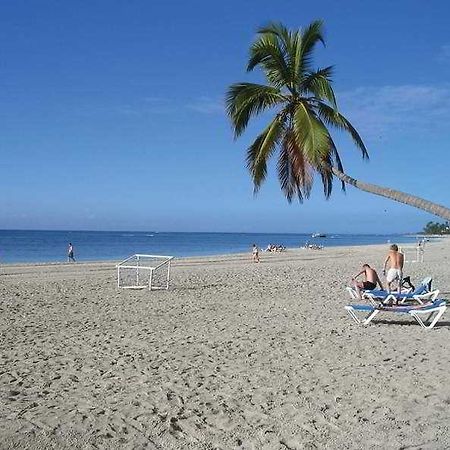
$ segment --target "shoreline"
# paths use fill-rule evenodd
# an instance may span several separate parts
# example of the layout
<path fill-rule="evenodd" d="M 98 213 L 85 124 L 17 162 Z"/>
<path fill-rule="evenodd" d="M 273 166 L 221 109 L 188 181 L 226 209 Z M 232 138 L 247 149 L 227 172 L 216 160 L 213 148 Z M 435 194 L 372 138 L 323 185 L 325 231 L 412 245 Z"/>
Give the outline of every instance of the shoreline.
<path fill-rule="evenodd" d="M 19 267 L 38 266 L 64 266 L 76 264 L 78 265 L 109 264 L 117 264 L 123 260 L 116 259 L 118 260 L 78 260 L 74 263 L 65 261 L 47 261 L 25 262 L 4 262 L 0 261 L 0 267 L 11 267 L 15 266 Z M 307 249 L 300 247 L 286 247 L 286 250 L 281 252 L 267 252 L 263 249 L 260 249 L 260 256 L 265 255 L 263 256 L 279 255 L 288 253 L 309 252 L 318 252 L 330 249 L 340 249 L 366 247 L 370 248 L 380 246 L 386 247 L 391 243 L 362 244 L 337 245 L 335 246 L 330 245 L 326 246 L 319 250 Z M 247 252 L 226 253 L 210 254 L 206 255 L 176 256 L 174 257 L 174 261 L 202 260 L 206 260 L 214 258 L 221 258 L 243 257 L 251 255 L 251 248 L 249 245 L 249 251 Z M 433 239 L 430 243 L 435 242 L 443 238 L 450 238 L 450 236 L 442 236 L 438 237 L 433 237 Z M 399 247 L 405 247 L 415 243 L 411 242 L 409 243 L 403 243 L 399 244 Z"/>

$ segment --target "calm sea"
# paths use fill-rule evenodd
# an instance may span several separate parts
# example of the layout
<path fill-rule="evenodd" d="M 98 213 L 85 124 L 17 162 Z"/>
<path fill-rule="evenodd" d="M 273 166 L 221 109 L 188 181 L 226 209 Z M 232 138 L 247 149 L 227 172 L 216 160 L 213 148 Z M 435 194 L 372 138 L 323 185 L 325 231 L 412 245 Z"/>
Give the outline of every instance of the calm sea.
<path fill-rule="evenodd" d="M 0 230 L 0 263 L 62 262 L 66 261 L 68 242 L 74 244 L 75 258 L 79 261 L 108 260 L 121 260 L 134 253 L 169 255 L 180 257 L 187 256 L 213 255 L 243 252 L 250 252 L 253 242 L 263 249 L 270 243 L 281 244 L 287 247 L 299 247 L 307 241 L 327 247 L 372 244 L 380 244 L 390 242 L 402 243 L 415 242 L 415 237 L 402 235 L 369 235 L 347 234 L 331 234 L 324 238 L 312 238 L 310 234 L 238 233 L 195 233 L 173 232 L 137 232 L 69 231 L 40 231 Z"/>

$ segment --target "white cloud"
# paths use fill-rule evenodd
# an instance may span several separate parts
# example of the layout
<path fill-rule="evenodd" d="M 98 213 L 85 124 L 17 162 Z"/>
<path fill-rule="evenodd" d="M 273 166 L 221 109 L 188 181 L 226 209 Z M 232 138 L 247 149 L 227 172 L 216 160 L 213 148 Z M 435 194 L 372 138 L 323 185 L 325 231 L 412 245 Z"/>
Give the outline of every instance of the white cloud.
<path fill-rule="evenodd" d="M 191 103 L 187 105 L 189 109 L 200 113 L 207 114 L 212 114 L 223 113 L 225 109 L 223 101 L 218 99 L 204 96 L 199 98 L 195 100 Z"/>
<path fill-rule="evenodd" d="M 447 128 L 447 123 L 450 118 L 450 86 L 446 85 L 437 86 L 417 85 L 408 85 L 392 86 L 388 85 L 379 87 L 360 87 L 350 91 L 338 93 L 339 107 L 342 112 L 362 134 L 371 136 L 389 133 L 391 131 L 414 131 L 423 133 L 440 128 Z"/>

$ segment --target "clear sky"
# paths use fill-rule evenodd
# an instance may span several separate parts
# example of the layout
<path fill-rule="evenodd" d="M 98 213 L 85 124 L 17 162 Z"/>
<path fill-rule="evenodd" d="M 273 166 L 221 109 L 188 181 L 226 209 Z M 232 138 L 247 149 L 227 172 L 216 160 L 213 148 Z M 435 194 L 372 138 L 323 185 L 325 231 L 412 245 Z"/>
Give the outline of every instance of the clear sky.
<path fill-rule="evenodd" d="M 236 142 L 224 111 L 224 93 L 231 82 L 259 80 L 258 75 L 245 73 L 248 50 L 258 27 L 270 21 L 281 21 L 290 27 L 301 27 L 320 17 L 325 23 L 327 47 L 317 51 L 317 66 L 335 65 L 334 85 L 340 108 L 361 133 L 370 153 L 370 162 L 363 162 L 349 140 L 338 139 L 345 170 L 355 178 L 396 188 L 449 206 L 450 176 L 448 167 L 450 144 L 450 36 L 448 29 L 450 2 L 401 0 L 369 2 L 357 1 L 197 1 L 143 0 L 36 1 L 0 1 L 0 172 L 2 191 L 0 198 L 0 228 L 43 229 L 287 232 L 404 232 L 420 230 L 427 221 L 437 219 L 416 209 L 349 188 L 344 195 L 336 184 L 331 200 L 325 201 L 318 182 L 310 199 L 303 204 L 285 202 L 273 170 L 256 199 L 245 166 L 245 149 L 263 125 L 258 121 Z"/>

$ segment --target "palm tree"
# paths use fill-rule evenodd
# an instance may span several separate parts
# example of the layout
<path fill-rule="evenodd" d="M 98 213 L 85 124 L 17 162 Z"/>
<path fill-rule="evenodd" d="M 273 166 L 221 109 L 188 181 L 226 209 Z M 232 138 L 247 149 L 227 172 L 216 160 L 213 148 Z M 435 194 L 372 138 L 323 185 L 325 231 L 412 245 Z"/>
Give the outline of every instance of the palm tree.
<path fill-rule="evenodd" d="M 314 21 L 305 30 L 291 31 L 280 24 L 271 24 L 258 30 L 258 37 L 251 47 L 247 71 L 251 71 L 257 67 L 261 68 L 268 84 L 238 83 L 229 86 L 226 98 L 227 112 L 231 120 L 236 139 L 244 132 L 251 118 L 267 111 L 274 111 L 274 116 L 269 124 L 250 146 L 247 151 L 247 164 L 253 180 L 255 193 L 259 190 L 267 175 L 267 163 L 278 148 L 277 172 L 282 190 L 290 203 L 297 196 L 300 202 L 309 197 L 315 174 L 320 176 L 326 199 L 331 195 L 334 176 L 340 180 L 342 189 L 348 184 L 365 191 L 416 207 L 446 219 L 450 219 L 450 209 L 415 196 L 391 189 L 359 181 L 344 173 L 342 161 L 329 129 L 333 128 L 349 133 L 364 159 L 368 159 L 368 152 L 358 132 L 339 111 L 331 83 L 332 66 L 314 70 L 312 66 L 312 56 L 315 46 L 320 42 L 324 44 L 321 21 Z"/>

